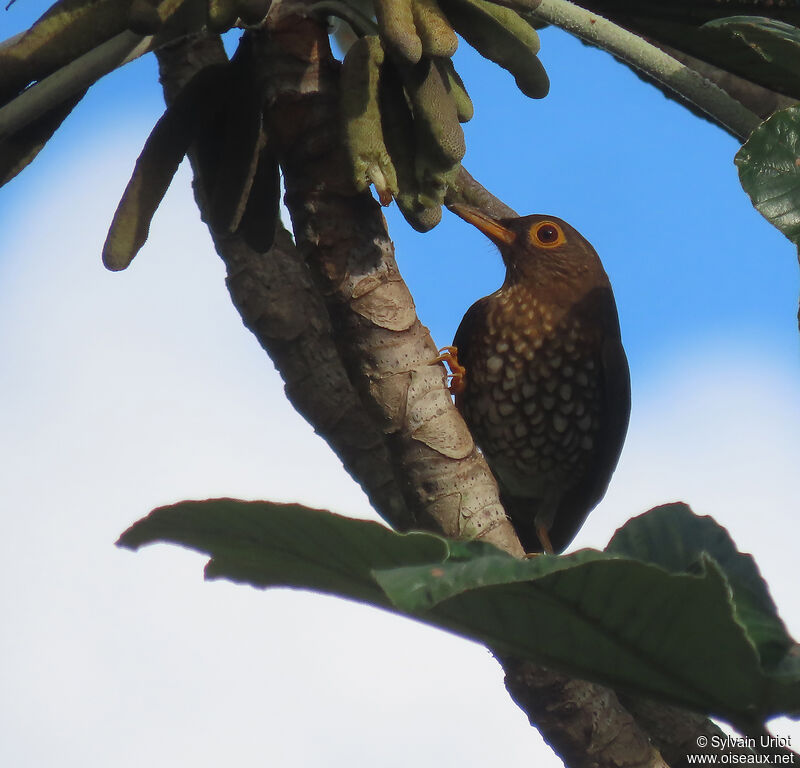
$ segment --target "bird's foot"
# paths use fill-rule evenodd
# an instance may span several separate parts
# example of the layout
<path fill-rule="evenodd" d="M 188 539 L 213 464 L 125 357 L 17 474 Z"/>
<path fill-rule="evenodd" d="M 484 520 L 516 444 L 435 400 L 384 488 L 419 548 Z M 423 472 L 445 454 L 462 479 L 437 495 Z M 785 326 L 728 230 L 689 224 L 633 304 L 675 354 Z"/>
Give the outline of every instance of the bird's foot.
<path fill-rule="evenodd" d="M 464 378 L 467 370 L 458 362 L 458 349 L 454 346 L 445 346 L 439 350 L 439 354 L 431 363 L 446 363 L 450 370 L 449 376 L 450 380 L 449 389 L 451 394 L 458 395 L 464 391 L 465 385 Z"/>

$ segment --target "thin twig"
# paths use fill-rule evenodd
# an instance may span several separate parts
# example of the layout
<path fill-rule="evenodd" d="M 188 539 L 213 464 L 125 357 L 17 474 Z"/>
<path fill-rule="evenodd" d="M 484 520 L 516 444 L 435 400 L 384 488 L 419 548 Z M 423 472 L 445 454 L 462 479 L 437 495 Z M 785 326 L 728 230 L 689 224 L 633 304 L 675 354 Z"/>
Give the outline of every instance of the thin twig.
<path fill-rule="evenodd" d="M 631 66 L 647 74 L 689 101 L 724 126 L 734 135 L 744 141 L 761 122 L 760 118 L 706 78 L 635 34 L 594 13 L 565 0 L 542 0 L 541 6 L 530 14 L 543 21 L 563 29 L 621 58 Z"/>
<path fill-rule="evenodd" d="M 146 52 L 152 39 L 126 30 L 86 53 L 24 91 L 10 103 L 0 109 L 0 140 L 13 134 L 70 97 L 84 90 L 105 75 Z"/>

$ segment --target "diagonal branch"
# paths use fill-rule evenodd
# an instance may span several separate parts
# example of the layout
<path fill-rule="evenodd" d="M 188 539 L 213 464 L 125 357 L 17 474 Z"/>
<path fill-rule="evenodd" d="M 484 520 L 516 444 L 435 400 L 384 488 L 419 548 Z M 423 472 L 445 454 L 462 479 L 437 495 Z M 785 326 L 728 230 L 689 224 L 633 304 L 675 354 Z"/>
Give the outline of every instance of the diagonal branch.
<path fill-rule="evenodd" d="M 338 130 L 338 64 L 330 54 L 326 30 L 319 23 L 282 7 L 268 19 L 269 32 L 251 32 L 265 74 L 266 120 L 281 163 L 297 244 L 323 293 L 333 322 L 336 345 L 367 412 L 385 436 L 391 463 L 402 482 L 406 500 L 421 527 L 433 528 L 455 538 L 482 538 L 518 555 L 523 552 L 498 500 L 496 483 L 445 389 L 442 366 L 433 362 L 438 352 L 426 328 L 418 320 L 410 294 L 399 273 L 393 249 L 379 206 L 368 193 L 357 193 L 350 184 Z"/>
<path fill-rule="evenodd" d="M 541 4 L 532 14 L 539 19 L 564 29 L 572 34 L 617 56 L 634 68 L 640 70 L 708 114 L 714 120 L 735 136 L 744 141 L 761 121 L 756 115 L 712 82 L 639 36 L 596 14 L 566 0 L 542 0 Z"/>
<path fill-rule="evenodd" d="M 244 322 L 270 356 L 284 381 L 288 399 L 327 441 L 368 496 L 374 508 L 401 531 L 413 527 L 413 522 L 389 463 L 382 435 L 363 411 L 360 399 L 350 383 L 332 340 L 330 319 L 321 297 L 288 232 L 279 226 L 273 247 L 266 253 L 258 253 L 239 235 L 215 231 L 209 226 L 216 249 L 226 266 L 228 287 L 233 302 Z M 168 104 L 193 76 L 207 65 L 225 63 L 227 58 L 218 36 L 204 35 L 182 41 L 157 51 L 162 84 Z M 208 209 L 201 195 L 203 171 L 196 153 L 189 151 L 195 178 L 196 199 L 206 222 Z M 271 208 L 265 200 L 264 210 Z"/>

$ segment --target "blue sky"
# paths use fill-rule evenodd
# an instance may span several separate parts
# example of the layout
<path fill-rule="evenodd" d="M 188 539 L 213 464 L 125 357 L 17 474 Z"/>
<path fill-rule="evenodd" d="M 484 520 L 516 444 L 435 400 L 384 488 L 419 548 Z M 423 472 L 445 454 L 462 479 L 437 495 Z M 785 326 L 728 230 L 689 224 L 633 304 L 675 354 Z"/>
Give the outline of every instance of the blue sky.
<path fill-rule="evenodd" d="M 332 455 L 282 399 L 280 381 L 229 303 L 219 263 L 192 203 L 187 171 L 183 167 L 153 225 L 150 240 L 127 273 L 108 274 L 99 261 L 104 234 L 142 144 L 164 105 L 150 56 L 97 84 L 34 164 L 0 192 L 0 389 L 0 454 L 6 533 L 0 540 L 0 688 L 0 765 L 214 765 L 263 753 L 274 765 L 479 765 L 529 761 L 534 749 L 542 766 L 559 765 L 503 691 L 500 670 L 483 648 L 373 610 L 317 596 L 201 582 L 201 557 L 161 546 L 133 555 L 111 546 L 120 531 L 152 507 L 182 498 L 220 495 L 291 500 L 369 517 L 367 503 Z M 554 213 L 576 226 L 596 247 L 614 284 L 633 381 L 633 412 L 628 442 L 608 495 L 580 533 L 574 546 L 603 546 L 623 520 L 655 504 L 681 498 L 729 527 L 742 550 L 754 552 L 789 628 L 800 636 L 800 605 L 796 593 L 796 477 L 800 428 L 796 256 L 790 244 L 755 212 L 739 186 L 732 160 L 738 144 L 720 130 L 688 114 L 606 55 L 547 29 L 541 55 L 552 80 L 551 94 L 541 102 L 524 99 L 508 74 L 462 49 L 455 60 L 477 107 L 467 131 L 469 171 L 521 213 Z M 448 343 L 465 309 L 502 280 L 500 258 L 481 234 L 449 214 L 433 232 L 419 236 L 390 208 L 384 212 L 419 313 L 439 344 Z M 46 6 L 20 0 L 0 16 L 0 37 L 15 33 Z M 800 737 L 797 727 L 779 723 L 775 733 Z"/>

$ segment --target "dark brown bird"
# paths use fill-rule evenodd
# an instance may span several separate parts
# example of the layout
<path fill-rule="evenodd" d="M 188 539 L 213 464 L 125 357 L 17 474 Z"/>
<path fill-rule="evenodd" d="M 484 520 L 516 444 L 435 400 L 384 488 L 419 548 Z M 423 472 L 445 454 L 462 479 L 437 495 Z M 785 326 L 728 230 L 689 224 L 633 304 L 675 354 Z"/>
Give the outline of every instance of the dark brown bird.
<path fill-rule="evenodd" d="M 452 386 L 458 407 L 498 481 L 502 501 L 527 552 L 560 552 L 570 543 L 588 514 L 604 496 L 620 454 L 630 417 L 630 379 L 611 285 L 596 251 L 575 229 L 557 217 L 541 215 L 496 219 L 472 207 L 453 205 L 451 210 L 486 234 L 499 248 L 506 267 L 506 278 L 500 289 L 476 302 L 465 314 L 453 341 L 457 358 Z"/>

